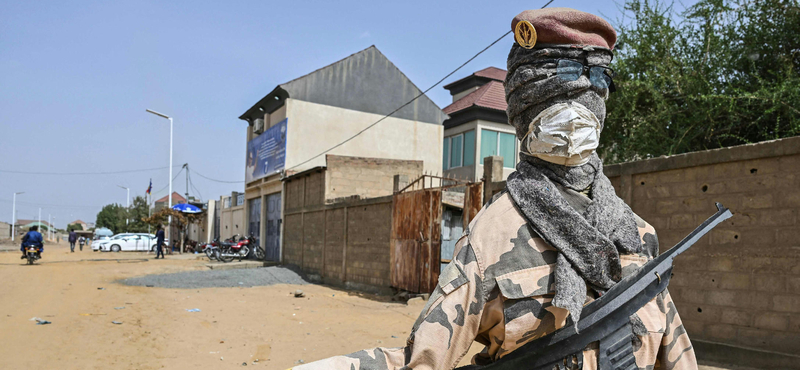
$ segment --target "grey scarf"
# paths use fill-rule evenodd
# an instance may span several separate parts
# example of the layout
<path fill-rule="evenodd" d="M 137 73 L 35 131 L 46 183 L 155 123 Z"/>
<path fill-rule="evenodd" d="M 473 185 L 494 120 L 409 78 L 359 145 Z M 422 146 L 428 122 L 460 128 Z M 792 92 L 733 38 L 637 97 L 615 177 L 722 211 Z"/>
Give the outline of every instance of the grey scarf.
<path fill-rule="evenodd" d="M 629 206 L 616 196 L 614 189 L 602 170 L 602 163 L 595 153 L 585 165 L 570 167 L 558 165 L 522 154 L 523 158 L 517 166 L 517 171 L 508 176 L 507 187 L 510 195 L 536 233 L 558 251 L 557 264 L 555 274 L 556 293 L 552 302 L 554 306 L 568 310 L 574 322 L 578 322 L 587 295 L 587 287 L 601 295 L 622 278 L 622 271 L 619 253 L 629 254 L 640 252 L 642 247 L 634 215 Z M 591 200 L 579 194 L 591 186 Z"/>

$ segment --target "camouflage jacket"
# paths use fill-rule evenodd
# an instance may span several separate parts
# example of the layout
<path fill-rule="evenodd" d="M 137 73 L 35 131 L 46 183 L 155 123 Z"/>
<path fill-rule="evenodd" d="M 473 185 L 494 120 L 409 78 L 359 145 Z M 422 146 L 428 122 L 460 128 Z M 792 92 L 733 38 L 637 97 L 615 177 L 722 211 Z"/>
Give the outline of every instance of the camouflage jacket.
<path fill-rule="evenodd" d="M 485 346 L 484 350 L 473 357 L 472 363 L 484 364 L 500 358 L 530 341 L 551 333 L 565 325 L 568 311 L 550 305 L 554 294 L 554 274 L 557 251 L 532 232 L 508 194 L 503 194 L 479 212 L 457 244 L 453 261 L 440 274 L 439 283 L 417 320 L 407 341 L 406 348 L 377 348 L 322 360 L 293 368 L 297 370 L 334 369 L 416 369 L 454 369 L 475 340 Z M 693 348 L 670 296 L 666 290 L 637 312 L 649 331 L 635 351 L 636 363 L 640 369 L 697 369 Z M 652 257 L 644 255 L 622 255 L 623 275 L 630 274 Z M 654 228 L 637 217 L 642 244 L 657 243 Z M 596 369 L 597 347 L 595 343 L 584 350 L 584 369 Z M 587 295 L 587 303 L 594 299 Z"/>

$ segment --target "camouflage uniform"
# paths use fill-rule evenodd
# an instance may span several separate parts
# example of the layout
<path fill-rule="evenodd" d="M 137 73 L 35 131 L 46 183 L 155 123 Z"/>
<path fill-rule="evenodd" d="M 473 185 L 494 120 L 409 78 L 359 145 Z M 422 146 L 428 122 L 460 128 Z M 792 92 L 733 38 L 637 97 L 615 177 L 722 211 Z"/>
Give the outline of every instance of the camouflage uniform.
<path fill-rule="evenodd" d="M 486 346 L 484 350 L 472 359 L 472 363 L 484 364 L 498 359 L 531 341 L 546 335 L 564 326 L 569 312 L 551 305 L 554 293 L 556 250 L 532 232 L 508 194 L 504 193 L 480 211 L 456 245 L 454 260 L 441 273 L 438 285 L 418 318 L 404 348 L 375 348 L 295 367 L 296 370 L 328 369 L 453 369 L 467 352 L 474 340 Z M 697 369 L 694 351 L 669 293 L 664 291 L 637 312 L 648 330 L 640 346 L 634 348 L 637 366 L 641 369 Z M 658 250 L 655 229 L 637 216 L 639 233 L 646 250 Z M 621 255 L 624 276 L 631 274 L 652 257 L 644 255 Z M 584 369 L 596 369 L 597 347 L 595 343 L 584 350 Z M 587 296 L 586 303 L 594 299 Z"/>

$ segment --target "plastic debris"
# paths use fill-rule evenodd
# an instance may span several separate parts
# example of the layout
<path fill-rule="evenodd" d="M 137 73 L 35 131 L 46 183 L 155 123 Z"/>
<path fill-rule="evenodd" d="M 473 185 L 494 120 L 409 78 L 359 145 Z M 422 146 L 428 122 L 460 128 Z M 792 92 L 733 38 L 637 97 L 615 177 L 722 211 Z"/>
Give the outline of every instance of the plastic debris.
<path fill-rule="evenodd" d="M 193 308 L 195 309 L 186 309 L 187 312 L 200 312 L 202 311 L 198 308 Z"/>
<path fill-rule="evenodd" d="M 294 293 L 294 297 L 299 298 L 303 297 L 305 296 L 303 291 L 298 289 Z"/>
<path fill-rule="evenodd" d="M 124 306 L 121 307 L 114 307 L 115 310 L 119 310 L 127 308 Z"/>
<path fill-rule="evenodd" d="M 242 366 L 247 366 L 247 364 L 248 363 L 244 362 L 243 361 Z"/>
<path fill-rule="evenodd" d="M 106 289 L 102 287 L 98 287 L 97 290 L 104 290 Z"/>
<path fill-rule="evenodd" d="M 112 321 L 113 324 L 120 325 L 123 323 L 119 321 Z"/>
<path fill-rule="evenodd" d="M 35 325 L 44 325 L 51 324 L 51 322 L 37 317 L 33 317 L 30 321 L 35 321 L 38 323 Z"/>

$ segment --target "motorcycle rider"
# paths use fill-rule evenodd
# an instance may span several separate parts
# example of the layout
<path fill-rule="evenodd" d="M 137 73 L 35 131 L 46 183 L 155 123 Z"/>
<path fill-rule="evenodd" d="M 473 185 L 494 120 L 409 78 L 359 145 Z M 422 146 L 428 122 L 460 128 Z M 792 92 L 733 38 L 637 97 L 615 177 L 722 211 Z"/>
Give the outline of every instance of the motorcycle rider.
<path fill-rule="evenodd" d="M 22 255 L 21 259 L 27 258 L 25 249 L 32 246 L 37 248 L 37 252 L 40 259 L 43 252 L 43 239 L 42 235 L 38 231 L 38 226 L 35 225 L 30 227 L 28 233 L 25 234 L 22 239 L 21 248 Z"/>

